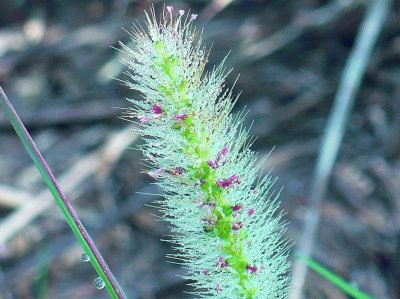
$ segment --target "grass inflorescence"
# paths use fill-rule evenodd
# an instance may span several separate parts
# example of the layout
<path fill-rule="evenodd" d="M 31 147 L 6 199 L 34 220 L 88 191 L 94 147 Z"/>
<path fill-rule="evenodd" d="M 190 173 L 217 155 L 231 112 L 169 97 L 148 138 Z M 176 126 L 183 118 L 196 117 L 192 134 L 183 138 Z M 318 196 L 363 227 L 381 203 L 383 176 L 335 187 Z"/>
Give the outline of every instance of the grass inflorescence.
<path fill-rule="evenodd" d="M 247 130 L 242 125 L 244 114 L 232 115 L 231 111 L 236 100 L 231 90 L 224 87 L 227 72 L 223 62 L 208 73 L 204 71 L 209 52 L 202 44 L 201 32 L 197 31 L 193 25 L 197 15 L 185 13 L 182 9 L 176 12 L 173 7 L 167 6 L 158 21 L 153 10 L 147 16 L 146 30 L 138 24 L 131 33 L 134 49 L 120 43 L 126 56 L 123 61 L 129 69 L 126 83 L 128 87 L 141 93 L 144 98 L 130 99 L 133 107 L 128 110 L 127 117 L 139 124 L 138 130 L 145 142 L 140 148 L 146 157 L 149 175 L 156 179 L 156 183 L 164 192 L 166 199 L 158 202 L 163 214 L 162 218 L 171 224 L 172 235 L 170 240 L 178 250 L 169 257 L 189 270 L 184 278 L 191 280 L 195 289 L 193 293 L 202 298 L 244 298 L 248 299 L 283 298 L 287 296 L 288 272 L 289 265 L 287 261 L 288 243 L 283 237 L 285 229 L 279 209 L 278 194 L 271 190 L 274 180 L 268 175 L 260 178 L 259 174 L 263 159 L 259 160 L 255 152 L 250 149 L 252 142 Z"/>

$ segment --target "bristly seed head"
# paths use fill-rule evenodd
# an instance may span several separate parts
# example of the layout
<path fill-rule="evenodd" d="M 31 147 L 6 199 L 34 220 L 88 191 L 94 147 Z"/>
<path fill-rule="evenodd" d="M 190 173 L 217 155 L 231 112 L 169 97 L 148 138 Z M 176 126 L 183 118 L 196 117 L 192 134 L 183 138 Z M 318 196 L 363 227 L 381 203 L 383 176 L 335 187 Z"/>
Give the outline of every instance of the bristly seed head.
<path fill-rule="evenodd" d="M 174 256 L 188 271 L 184 278 L 190 280 L 200 298 L 207 299 L 282 299 L 286 297 L 288 280 L 287 242 L 281 238 L 285 229 L 278 211 L 277 197 L 270 198 L 271 178 L 267 176 L 260 178 L 258 172 L 260 168 L 257 156 L 250 148 L 250 138 L 246 130 L 242 128 L 243 115 L 231 116 L 236 99 L 231 89 L 225 90 L 226 69 L 223 63 L 205 72 L 209 52 L 202 44 L 201 34 L 193 27 L 197 16 L 167 5 L 161 16 L 161 20 L 157 20 L 154 10 L 146 14 L 148 31 L 144 32 L 141 25 L 136 26 L 132 35 L 134 48 L 121 44 L 126 55 L 124 62 L 129 68 L 127 86 L 140 92 L 143 98 L 131 99 L 133 106 L 129 111 L 129 116 L 139 125 L 137 130 L 146 142 L 137 146 L 144 151 L 151 169 L 148 173 L 165 194 L 165 200 L 160 202 L 163 218 L 173 229 L 172 243 L 180 248 Z"/>

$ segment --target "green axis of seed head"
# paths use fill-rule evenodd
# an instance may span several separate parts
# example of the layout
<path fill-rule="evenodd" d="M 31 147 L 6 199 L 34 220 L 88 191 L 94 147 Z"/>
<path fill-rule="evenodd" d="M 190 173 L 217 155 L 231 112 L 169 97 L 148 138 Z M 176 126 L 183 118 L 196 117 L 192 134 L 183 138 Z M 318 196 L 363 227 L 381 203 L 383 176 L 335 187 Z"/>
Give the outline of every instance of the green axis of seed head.
<path fill-rule="evenodd" d="M 203 178 L 204 182 L 201 187 L 209 203 L 213 198 L 217 199 L 214 214 L 217 219 L 214 230 L 207 234 L 213 237 L 219 238 L 224 241 L 223 252 L 230 256 L 227 260 L 238 277 L 239 283 L 243 291 L 243 294 L 246 299 L 252 299 L 256 289 L 247 287 L 249 277 L 246 273 L 246 265 L 249 264 L 243 252 L 241 244 L 246 238 L 247 234 L 245 230 L 240 231 L 239 235 L 235 235 L 232 230 L 231 225 L 233 219 L 231 205 L 227 204 L 223 197 L 223 192 L 216 186 L 215 179 L 215 171 L 212 171 L 205 160 L 191 178 L 196 179 Z M 168 54 L 161 41 L 156 41 L 154 45 L 156 52 L 160 57 L 155 58 L 157 61 L 161 61 L 160 66 L 165 74 L 172 80 L 171 85 L 167 87 L 162 86 L 161 90 L 170 95 L 174 94 L 178 89 L 180 97 L 176 98 L 170 97 L 175 103 L 181 103 L 186 97 L 186 88 L 187 81 L 183 79 L 181 83 L 177 89 L 177 76 L 175 73 L 175 69 L 179 68 L 179 60 L 173 55 Z M 181 135 L 193 146 L 189 147 L 193 149 L 198 149 L 201 144 L 194 134 L 191 134 L 192 130 L 192 119 L 189 120 L 185 119 L 186 128 Z M 187 153 L 198 158 L 203 158 L 200 152 L 195 151 Z M 178 110 L 182 107 L 177 107 Z"/>

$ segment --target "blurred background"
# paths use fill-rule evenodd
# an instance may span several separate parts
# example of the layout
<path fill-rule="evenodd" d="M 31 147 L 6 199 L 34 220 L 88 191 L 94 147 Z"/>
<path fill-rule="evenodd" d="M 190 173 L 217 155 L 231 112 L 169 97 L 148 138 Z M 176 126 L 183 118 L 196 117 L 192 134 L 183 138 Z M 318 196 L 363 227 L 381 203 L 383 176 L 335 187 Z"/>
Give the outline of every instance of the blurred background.
<path fill-rule="evenodd" d="M 166 224 L 155 221 L 156 210 L 145 205 L 160 198 L 138 193 L 158 193 L 150 177 L 143 173 L 140 152 L 130 149 L 140 142 L 127 123 L 118 118 L 129 103 L 123 98 L 137 96 L 110 77 L 123 78 L 124 67 L 119 63 L 118 41 L 129 42 L 127 32 L 134 22 L 143 22 L 143 12 L 152 2 L 159 13 L 164 5 L 162 1 L 128 0 L 30 0 L 0 0 L 0 83 L 10 98 L 117 278 L 131 298 L 153 299 L 192 298 L 183 291 L 191 291 L 177 275 L 184 274 L 184 270 L 165 261 L 165 255 L 171 251 L 169 244 L 159 241 L 168 231 Z M 263 170 L 279 177 L 276 189 L 284 188 L 280 196 L 288 224 L 287 237 L 299 243 L 316 160 L 322 136 L 343 69 L 365 11 L 365 1 L 346 0 L 191 0 L 187 1 L 171 1 L 166 4 L 198 14 L 197 25 L 204 28 L 205 44 L 212 47 L 209 68 L 216 64 L 231 50 L 227 65 L 235 68 L 228 80 L 230 85 L 240 76 L 234 91 L 242 93 L 235 110 L 248 109 L 246 124 L 258 138 L 253 148 L 263 154 L 273 151 Z M 378 41 L 346 127 L 346 132 L 323 202 L 313 258 L 375 298 L 400 298 L 400 4 L 395 0 Z M 97 275 L 89 264 L 81 261 L 82 251 L 5 116 L 0 111 L 0 298 L 108 298 L 107 291 L 94 289 L 93 282 Z M 348 298 L 313 272 L 308 274 L 305 290 L 306 298 Z"/>

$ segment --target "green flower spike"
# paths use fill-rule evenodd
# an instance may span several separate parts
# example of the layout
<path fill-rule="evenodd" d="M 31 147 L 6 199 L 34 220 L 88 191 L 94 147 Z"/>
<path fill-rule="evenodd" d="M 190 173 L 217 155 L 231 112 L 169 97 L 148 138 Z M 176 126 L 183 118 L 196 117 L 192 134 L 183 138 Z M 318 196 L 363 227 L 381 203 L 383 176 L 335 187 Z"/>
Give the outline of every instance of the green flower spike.
<path fill-rule="evenodd" d="M 139 124 L 138 130 L 145 142 L 140 148 L 148 159 L 149 173 L 156 181 L 165 194 L 165 200 L 158 202 L 163 213 L 163 219 L 172 225 L 171 242 L 177 251 L 169 257 L 189 270 L 185 277 L 194 288 L 193 294 L 200 298 L 255 299 L 286 298 L 288 290 L 288 244 L 283 237 L 285 227 L 282 221 L 282 213 L 277 212 L 279 205 L 278 194 L 270 191 L 274 180 L 268 176 L 260 179 L 258 174 L 265 158 L 260 161 L 250 147 L 252 143 L 247 130 L 242 128 L 243 112 L 233 117 L 230 113 L 236 100 L 232 95 L 232 89 L 223 89 L 227 74 L 222 63 L 208 73 L 203 73 L 209 51 L 202 46 L 201 34 L 192 27 L 197 15 L 190 15 L 181 10 L 176 13 L 170 5 L 162 13 L 160 21 L 156 20 L 154 9 L 147 15 L 147 31 L 136 25 L 131 35 L 135 48 L 120 44 L 126 55 L 123 63 L 129 68 L 127 86 L 143 94 L 143 99 L 131 99 L 133 107 L 128 110 L 127 117 Z"/>

